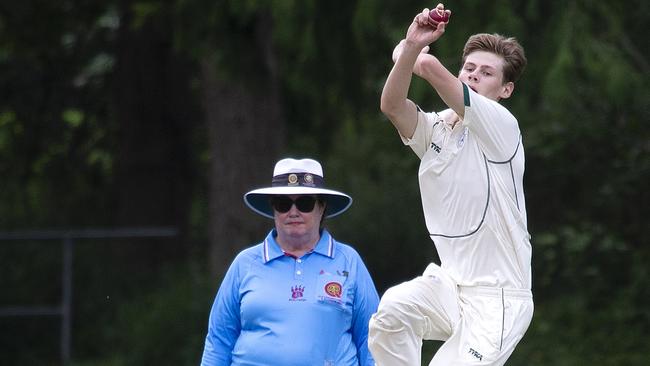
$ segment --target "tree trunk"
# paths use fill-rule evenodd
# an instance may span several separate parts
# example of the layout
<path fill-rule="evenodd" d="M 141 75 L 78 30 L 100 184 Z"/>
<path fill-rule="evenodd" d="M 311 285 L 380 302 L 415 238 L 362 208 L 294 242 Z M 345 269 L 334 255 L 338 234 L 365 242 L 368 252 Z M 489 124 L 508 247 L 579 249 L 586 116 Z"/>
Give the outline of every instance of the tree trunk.
<path fill-rule="evenodd" d="M 285 146 L 286 136 L 280 100 L 275 60 L 271 47 L 271 28 L 266 17 L 260 17 L 255 23 L 256 30 L 250 42 L 249 55 L 233 55 L 229 57 L 254 57 L 259 59 L 259 67 L 246 75 L 240 75 L 225 80 L 219 77 L 213 59 L 207 56 L 202 63 L 203 99 L 205 115 L 208 126 L 210 152 L 209 223 L 209 266 L 213 275 L 218 276 L 224 273 L 236 254 L 243 248 L 261 241 L 274 222 L 253 213 L 243 202 L 243 194 L 252 189 L 270 185 L 274 164 Z"/>

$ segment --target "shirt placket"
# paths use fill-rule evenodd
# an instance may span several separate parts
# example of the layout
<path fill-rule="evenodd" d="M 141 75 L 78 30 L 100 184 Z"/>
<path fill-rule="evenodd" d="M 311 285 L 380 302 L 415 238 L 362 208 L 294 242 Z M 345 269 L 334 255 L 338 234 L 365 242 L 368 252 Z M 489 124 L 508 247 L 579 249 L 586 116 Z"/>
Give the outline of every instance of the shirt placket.
<path fill-rule="evenodd" d="M 294 262 L 294 279 L 299 280 L 303 279 L 304 273 L 304 259 L 302 258 L 296 258 Z"/>

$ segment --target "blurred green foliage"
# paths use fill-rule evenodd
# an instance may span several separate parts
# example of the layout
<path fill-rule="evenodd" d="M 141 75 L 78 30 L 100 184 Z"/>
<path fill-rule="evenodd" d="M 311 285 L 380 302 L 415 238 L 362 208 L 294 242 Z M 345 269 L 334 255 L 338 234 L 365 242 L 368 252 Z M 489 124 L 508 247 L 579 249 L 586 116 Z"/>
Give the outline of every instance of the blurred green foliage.
<path fill-rule="evenodd" d="M 390 54 L 415 13 L 431 3 L 421 1 L 197 0 L 102 2 L 77 0 L 58 2 L 32 0 L 0 4 L 0 231 L 25 228 L 111 225 L 114 207 L 116 152 L 121 142 L 114 109 L 113 80 L 120 27 L 137 30 L 149 21 L 164 23 L 175 50 L 198 64 L 209 54 L 220 77 L 253 86 L 260 50 L 250 48 L 253 25 L 261 16 L 272 18 L 273 50 L 278 67 L 289 140 L 286 155 L 313 156 L 323 161 L 329 184 L 353 195 L 354 204 L 347 214 L 328 223 L 336 237 L 355 246 L 363 256 L 381 292 L 389 286 L 415 276 L 437 258 L 424 226 L 417 183 L 417 157 L 402 145 L 393 127 L 379 112 L 379 94 L 391 65 Z M 649 282 L 650 243 L 645 235 L 650 205 L 650 100 L 647 25 L 650 21 L 650 2 L 534 1 L 498 1 L 460 0 L 445 4 L 454 11 L 449 29 L 432 50 L 451 70 L 458 70 L 463 42 L 474 32 L 495 32 L 516 36 L 526 48 L 529 64 L 508 105 L 521 122 L 527 156 L 526 189 L 529 227 L 534 245 L 533 269 L 536 310 L 532 325 L 508 365 L 650 365 L 647 338 L 650 333 Z M 189 221 L 189 256 L 159 255 L 136 266 L 102 245 L 89 244 L 76 247 L 73 365 L 198 364 L 211 301 L 221 280 L 207 275 L 205 228 L 209 226 L 205 196 L 208 179 L 200 174 L 193 177 Z M 0 306 L 58 302 L 60 257 L 54 244 L 0 242 Z M 58 364 L 58 322 L 52 318 L 0 318 L 0 346 L 0 359 L 7 364 Z M 426 84 L 416 79 L 410 94 L 427 111 L 444 107 Z M 204 170 L 209 154 L 203 130 L 193 131 L 196 171 Z M 185 81 L 200 96 L 200 73 Z M 127 5 L 134 15 L 128 24 L 120 16 L 119 7 Z M 428 360 L 439 344 L 427 341 L 423 359 Z"/>

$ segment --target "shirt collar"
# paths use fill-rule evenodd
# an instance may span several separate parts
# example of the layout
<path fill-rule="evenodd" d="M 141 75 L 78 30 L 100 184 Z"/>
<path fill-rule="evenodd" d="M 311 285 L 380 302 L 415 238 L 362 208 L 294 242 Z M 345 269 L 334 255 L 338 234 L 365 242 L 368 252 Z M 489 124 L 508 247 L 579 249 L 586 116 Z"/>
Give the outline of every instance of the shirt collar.
<path fill-rule="evenodd" d="M 262 259 L 264 264 L 279 257 L 284 256 L 284 253 L 275 239 L 277 235 L 275 228 L 269 232 L 262 245 Z M 330 258 L 334 258 L 335 248 L 335 242 L 333 238 L 327 230 L 323 229 L 321 232 L 321 237 L 313 251 L 314 252 L 326 256 Z"/>

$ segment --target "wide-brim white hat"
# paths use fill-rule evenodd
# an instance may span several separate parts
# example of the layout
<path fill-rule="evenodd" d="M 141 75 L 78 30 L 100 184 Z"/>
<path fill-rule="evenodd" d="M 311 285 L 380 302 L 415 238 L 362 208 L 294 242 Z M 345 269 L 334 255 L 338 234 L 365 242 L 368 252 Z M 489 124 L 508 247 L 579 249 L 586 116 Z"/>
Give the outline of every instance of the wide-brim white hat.
<path fill-rule="evenodd" d="M 280 195 L 317 195 L 325 199 L 327 203 L 324 217 L 329 218 L 339 215 L 348 209 L 352 203 L 352 198 L 347 194 L 334 190 L 325 188 L 323 171 L 320 163 L 312 159 L 298 159 L 286 158 L 277 162 L 274 169 L 271 187 L 255 189 L 245 194 L 244 199 L 247 206 L 257 213 L 269 218 L 274 218 L 273 208 L 270 203 L 270 197 Z"/>

